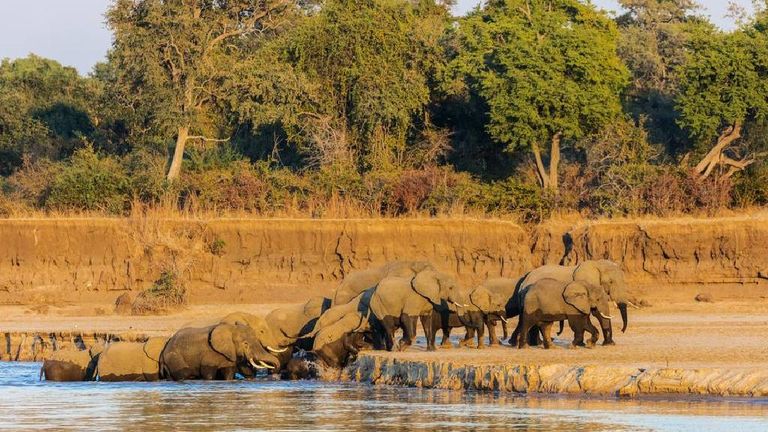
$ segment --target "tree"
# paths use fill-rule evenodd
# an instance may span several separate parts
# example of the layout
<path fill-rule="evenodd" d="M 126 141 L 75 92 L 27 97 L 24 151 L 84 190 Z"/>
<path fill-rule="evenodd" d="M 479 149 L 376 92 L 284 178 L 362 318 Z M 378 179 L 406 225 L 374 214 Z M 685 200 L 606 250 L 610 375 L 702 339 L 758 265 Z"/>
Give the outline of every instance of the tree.
<path fill-rule="evenodd" d="M 676 103 L 681 115 L 680 124 L 689 131 L 696 143 L 696 150 L 704 155 L 694 168 L 695 174 L 704 179 L 720 169 L 721 178 L 729 178 L 757 161 L 762 154 L 739 151 L 735 145 L 741 137 L 746 123 L 764 120 L 768 111 L 768 38 L 763 24 L 758 21 L 751 26 L 727 34 L 709 25 L 701 25 L 689 42 L 685 63 L 680 67 L 681 89 Z M 713 145 L 713 137 L 717 137 Z"/>
<path fill-rule="evenodd" d="M 93 132 L 99 120 L 92 101 L 98 97 L 98 89 L 93 81 L 80 76 L 74 68 L 63 66 L 55 61 L 31 55 L 25 58 L 13 60 L 3 60 L 0 64 L 0 174 L 7 175 L 21 164 L 22 158 L 26 157 L 33 161 L 40 158 L 58 159 L 67 156 Z"/>
<path fill-rule="evenodd" d="M 421 132 L 431 127 L 427 109 L 432 97 L 433 77 L 442 60 L 439 42 L 449 21 L 449 8 L 432 0 L 409 1 L 403 0 L 334 0 L 326 2 L 320 11 L 306 20 L 285 38 L 281 58 L 307 83 L 304 108 L 288 127 L 300 127 L 314 165 L 348 163 L 363 171 L 369 169 L 384 169 L 405 164 L 408 156 L 414 153 L 413 144 Z"/>
<path fill-rule="evenodd" d="M 530 149 L 534 157 L 541 187 L 557 191 L 561 141 L 580 137 L 598 128 L 621 112 L 619 96 L 627 80 L 627 71 L 615 52 L 618 34 L 614 23 L 591 5 L 575 0 L 494 0 L 462 21 L 459 28 L 460 51 L 451 66 L 485 99 L 489 108 L 488 131 L 493 138 L 505 144 L 508 150 Z M 549 142 L 549 168 L 545 167 L 540 146 Z"/>
<path fill-rule="evenodd" d="M 632 81 L 625 95 L 627 108 L 637 123 L 645 124 L 653 141 L 663 144 L 671 150 L 675 150 L 684 145 L 687 137 L 677 124 L 679 113 L 675 110 L 674 101 L 677 95 L 678 82 L 675 71 L 683 63 L 685 55 L 685 43 L 689 33 L 701 20 L 696 14 L 700 7 L 695 0 L 620 0 L 619 3 L 626 12 L 617 19 L 620 33 L 619 44 L 619 54 L 630 70 Z"/>
<path fill-rule="evenodd" d="M 117 75 L 115 80 L 130 105 L 140 107 L 147 116 L 149 126 L 167 134 L 175 133 L 176 139 L 172 160 L 167 175 L 169 180 L 175 179 L 180 173 L 186 143 L 190 140 L 200 140 L 212 142 L 227 141 L 226 137 L 220 138 L 216 123 L 216 100 L 221 96 L 220 89 L 237 60 L 248 55 L 249 47 L 281 26 L 284 13 L 294 4 L 286 0 L 116 0 L 107 14 L 108 23 L 114 33 L 114 42 L 110 57 Z"/>

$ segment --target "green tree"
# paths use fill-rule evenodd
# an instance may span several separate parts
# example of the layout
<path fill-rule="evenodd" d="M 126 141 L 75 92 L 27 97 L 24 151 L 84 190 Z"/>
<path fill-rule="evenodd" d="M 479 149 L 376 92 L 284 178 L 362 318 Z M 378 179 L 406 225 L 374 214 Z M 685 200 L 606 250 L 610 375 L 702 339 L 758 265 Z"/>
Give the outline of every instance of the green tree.
<path fill-rule="evenodd" d="M 63 66 L 55 61 L 31 55 L 25 58 L 13 60 L 3 60 L 0 64 L 0 174 L 7 175 L 20 165 L 23 157 L 27 157 L 34 161 L 40 158 L 56 159 L 67 156 L 92 133 L 99 120 L 92 101 L 98 97 L 98 89 L 92 80 L 80 76 L 74 68 Z"/>
<path fill-rule="evenodd" d="M 619 3 L 626 12 L 617 19 L 620 33 L 619 46 L 619 54 L 630 70 L 632 79 L 626 94 L 627 108 L 638 124 L 642 122 L 647 127 L 651 140 L 664 145 L 670 150 L 677 150 L 686 143 L 687 137 L 677 124 L 678 114 L 675 108 L 675 99 L 678 91 L 677 68 L 683 63 L 685 56 L 685 42 L 690 32 L 701 20 L 696 14 L 700 7 L 695 0 L 620 0 Z"/>
<path fill-rule="evenodd" d="M 742 136 L 745 124 L 764 120 L 768 111 L 768 39 L 764 23 L 759 20 L 745 28 L 729 33 L 723 32 L 710 25 L 701 25 L 689 41 L 685 63 L 680 67 L 681 83 L 680 95 L 677 100 L 677 106 L 681 114 L 680 122 L 689 132 L 696 144 L 695 150 L 703 156 L 693 169 L 700 178 L 706 178 L 716 172 L 720 173 L 722 178 L 729 178 L 757 161 L 762 154 L 755 154 L 738 148 L 737 144 Z"/>
<path fill-rule="evenodd" d="M 561 141 L 579 138 L 597 129 L 621 112 L 619 96 L 627 81 L 628 72 L 616 53 L 618 33 L 612 20 L 589 4 L 574 0 L 492 0 L 483 9 L 473 13 L 460 23 L 459 33 L 461 49 L 451 66 L 487 101 L 489 109 L 489 133 L 495 139 L 505 144 L 508 150 L 530 149 L 534 155 L 540 186 L 557 191 Z M 550 143 L 549 168 L 545 167 L 540 147 L 544 143 Z"/>
<path fill-rule="evenodd" d="M 326 165 L 338 162 L 351 164 L 361 169 L 385 169 L 409 164 L 409 157 L 418 152 L 417 143 L 430 140 L 423 132 L 430 130 L 428 106 L 432 98 L 433 78 L 442 61 L 440 39 L 449 21 L 448 3 L 437 5 L 434 0 L 407 1 L 403 0 L 333 0 L 325 2 L 319 13 L 306 19 L 286 40 L 282 56 L 284 62 L 292 66 L 312 88 L 307 88 L 306 104 L 291 125 L 301 129 L 313 163 Z"/>
<path fill-rule="evenodd" d="M 107 20 L 114 33 L 114 42 L 109 61 L 114 62 L 115 82 L 119 86 L 128 107 L 138 107 L 145 115 L 147 126 L 167 135 L 175 134 L 176 142 L 167 177 L 174 180 L 180 173 L 186 143 L 190 140 L 226 141 L 227 137 L 221 138 L 217 120 L 216 103 L 221 94 L 221 88 L 237 61 L 247 56 L 254 45 L 281 25 L 283 16 L 294 4 L 288 0 L 116 0 L 107 13 Z"/>

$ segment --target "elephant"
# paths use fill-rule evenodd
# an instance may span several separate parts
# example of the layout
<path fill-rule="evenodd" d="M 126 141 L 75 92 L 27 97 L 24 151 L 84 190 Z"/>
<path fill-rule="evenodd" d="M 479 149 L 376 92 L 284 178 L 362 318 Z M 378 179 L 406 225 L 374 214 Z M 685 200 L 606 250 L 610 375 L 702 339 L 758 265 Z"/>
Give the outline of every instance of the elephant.
<path fill-rule="evenodd" d="M 273 334 L 277 337 L 276 347 L 284 347 L 292 344 L 297 348 L 307 351 L 312 350 L 312 339 L 307 336 L 314 328 L 320 316 L 328 310 L 331 306 L 331 299 L 323 297 L 313 297 L 305 303 L 276 309 L 270 312 L 265 318 L 266 323 L 272 330 Z"/>
<path fill-rule="evenodd" d="M 259 343 L 269 352 L 276 355 L 279 361 L 276 369 L 280 370 L 285 366 L 292 356 L 293 346 L 296 340 L 280 332 L 279 329 L 274 329 L 269 324 L 266 318 L 256 315 L 244 312 L 233 312 L 222 318 L 218 322 L 222 324 L 239 325 L 249 326 L 254 332 Z M 245 365 L 239 372 L 244 376 L 249 377 L 253 376 L 253 370 Z"/>
<path fill-rule="evenodd" d="M 416 321 L 420 318 L 427 338 L 427 350 L 435 351 L 435 338 L 432 332 L 433 324 L 433 311 L 443 312 L 447 310 L 451 312 L 455 312 L 464 307 L 464 295 L 461 289 L 453 278 L 443 273 L 432 270 L 424 270 L 412 278 L 394 277 L 385 278 L 376 286 L 371 298 L 370 307 L 372 312 L 383 328 L 386 349 L 390 351 L 394 350 L 394 334 L 397 328 L 403 328 L 403 336 L 398 345 L 398 350 L 405 350 L 411 345 L 416 335 Z"/>
<path fill-rule="evenodd" d="M 320 317 L 315 325 L 315 329 L 308 335 L 314 338 L 312 352 L 323 365 L 334 368 L 342 367 L 355 357 L 361 349 L 381 346 L 380 337 L 375 335 L 382 335 L 381 325 L 371 312 L 370 303 L 375 288 L 369 288 L 346 304 L 333 306 Z"/>
<path fill-rule="evenodd" d="M 383 279 L 387 277 L 412 277 L 422 271 L 434 269 L 429 262 L 419 261 L 394 261 L 379 267 L 353 272 L 346 276 L 334 293 L 333 300 L 334 305 L 347 303 L 359 294 L 367 289 L 375 286 Z"/>
<path fill-rule="evenodd" d="M 165 337 L 153 337 L 144 342 L 117 342 L 107 345 L 99 357 L 97 369 L 98 380 L 111 382 L 126 381 L 158 381 L 160 377 L 160 368 L 159 364 L 161 353 L 169 339 Z"/>
<path fill-rule="evenodd" d="M 218 380 L 232 380 L 238 370 L 265 370 L 270 371 L 276 369 L 280 363 L 279 359 L 263 347 L 253 329 L 247 325 L 219 324 L 202 328 L 184 328 L 175 333 L 168 341 L 160 356 L 160 377 L 177 381 L 191 379 Z"/>
<path fill-rule="evenodd" d="M 97 344 L 86 350 L 77 350 L 73 349 L 59 350 L 55 351 L 50 359 L 44 361 L 40 371 L 40 380 L 44 378 L 49 381 L 69 382 L 70 381 L 90 381 L 95 379 L 96 366 L 100 355 L 104 348 L 103 344 Z"/>
<path fill-rule="evenodd" d="M 593 346 L 598 340 L 598 331 L 591 323 L 589 317 L 593 312 L 607 319 L 611 319 L 608 315 L 610 307 L 608 295 L 602 287 L 576 281 L 564 282 L 554 279 L 544 278 L 524 287 L 521 291 L 523 310 L 520 316 L 520 335 L 528 334 L 534 326 L 539 326 L 542 335 L 544 347 L 548 349 L 552 347 L 552 341 L 550 333 L 552 324 L 557 321 L 568 320 L 569 324 L 575 335 L 573 346 L 584 346 L 584 330 L 590 331 L 591 337 L 589 345 Z M 518 341 L 518 348 L 524 348 L 528 346 L 528 338 L 520 337 Z"/>
<path fill-rule="evenodd" d="M 620 312 L 623 324 L 621 331 L 625 332 L 628 326 L 627 305 L 633 305 L 629 300 L 623 272 L 617 263 L 607 260 L 598 260 L 596 261 L 585 261 L 575 266 L 546 265 L 533 270 L 523 277 L 518 287 L 521 288 L 529 285 L 541 279 L 548 278 L 555 279 L 564 283 L 574 281 L 582 282 L 586 284 L 603 288 L 611 301 L 616 303 Z M 605 316 L 595 315 L 599 322 L 602 330 L 604 340 L 603 345 L 614 345 L 611 322 L 606 316 L 611 316 L 605 312 Z M 512 308 L 517 308 L 518 313 L 522 311 L 519 296 L 515 296 L 516 305 Z M 512 337 L 519 333 L 519 325 Z"/>
<path fill-rule="evenodd" d="M 465 347 L 477 334 L 477 349 L 484 349 L 484 327 L 488 327 L 489 333 L 490 345 L 498 345 L 499 341 L 495 334 L 495 322 L 499 320 L 505 322 L 505 307 L 506 299 L 490 291 L 482 285 L 475 288 L 468 293 L 469 303 L 461 314 L 444 309 L 433 311 L 432 324 L 432 336 L 436 333 L 438 329 L 442 329 L 443 335 L 441 347 L 448 348 L 452 346 L 449 339 L 451 328 L 466 327 L 466 337 L 458 344 Z"/>

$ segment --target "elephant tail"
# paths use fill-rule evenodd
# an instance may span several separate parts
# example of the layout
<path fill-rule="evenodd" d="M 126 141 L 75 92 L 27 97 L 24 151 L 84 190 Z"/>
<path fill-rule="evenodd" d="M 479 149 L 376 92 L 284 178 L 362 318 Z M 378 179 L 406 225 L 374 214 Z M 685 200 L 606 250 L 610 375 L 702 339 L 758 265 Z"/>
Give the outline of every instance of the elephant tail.
<path fill-rule="evenodd" d="M 564 329 L 564 320 L 560 320 L 559 323 L 559 330 L 557 334 L 559 336 L 563 333 Z"/>

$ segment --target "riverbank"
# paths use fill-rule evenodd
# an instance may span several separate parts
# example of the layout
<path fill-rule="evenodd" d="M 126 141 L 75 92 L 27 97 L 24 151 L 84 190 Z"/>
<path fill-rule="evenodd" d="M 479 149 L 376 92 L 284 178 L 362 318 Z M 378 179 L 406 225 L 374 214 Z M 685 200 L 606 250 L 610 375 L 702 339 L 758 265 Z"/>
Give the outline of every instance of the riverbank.
<path fill-rule="evenodd" d="M 424 351 L 423 337 L 414 347 L 403 353 L 363 352 L 357 362 L 347 367 L 342 374 L 326 375 L 325 379 L 401 386 L 535 394 L 558 394 L 598 396 L 602 397 L 659 395 L 768 398 L 768 346 L 764 339 L 768 331 L 768 302 L 716 299 L 711 303 L 655 299 L 654 305 L 631 312 L 628 332 L 616 336 L 617 346 L 573 349 L 567 347 L 571 336 L 569 328 L 556 341 L 558 348 L 551 350 L 532 348 L 523 351 L 507 347 L 498 347 L 481 350 L 466 348 L 442 349 L 434 353 Z M 103 339 L 139 340 L 148 336 L 170 334 L 179 327 L 200 325 L 234 310 L 241 310 L 262 314 L 280 305 L 206 305 L 189 307 L 186 311 L 165 316 L 130 317 L 114 315 L 94 315 L 79 307 L 56 308 L 43 315 L 21 307 L 0 306 L 0 337 L 4 337 L 0 352 L 2 360 L 43 360 L 56 348 L 74 346 L 85 347 Z M 454 344 L 463 331 L 455 330 Z"/>

